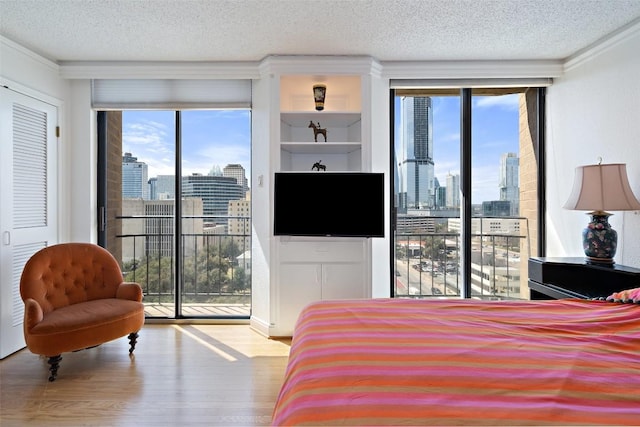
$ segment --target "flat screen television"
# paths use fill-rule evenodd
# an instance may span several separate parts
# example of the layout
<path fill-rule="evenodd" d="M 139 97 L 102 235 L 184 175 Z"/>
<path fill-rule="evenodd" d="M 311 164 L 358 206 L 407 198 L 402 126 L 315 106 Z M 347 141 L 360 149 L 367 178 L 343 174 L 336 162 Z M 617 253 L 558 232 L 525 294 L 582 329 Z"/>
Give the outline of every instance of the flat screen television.
<path fill-rule="evenodd" d="M 384 173 L 328 172 L 284 172 L 275 174 L 274 185 L 274 236 L 324 236 L 347 237 L 384 237 Z"/>

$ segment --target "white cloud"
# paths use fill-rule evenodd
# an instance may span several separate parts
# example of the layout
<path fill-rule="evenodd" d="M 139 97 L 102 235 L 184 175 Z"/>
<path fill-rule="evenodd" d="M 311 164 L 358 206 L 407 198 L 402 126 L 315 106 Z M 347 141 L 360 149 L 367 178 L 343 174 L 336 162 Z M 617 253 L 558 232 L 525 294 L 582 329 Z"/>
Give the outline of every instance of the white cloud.
<path fill-rule="evenodd" d="M 519 107 L 519 94 L 509 94 L 511 95 L 493 96 L 487 96 L 479 97 L 475 103 L 475 106 L 479 108 L 493 107 L 497 107 L 512 110 L 517 110 Z"/>

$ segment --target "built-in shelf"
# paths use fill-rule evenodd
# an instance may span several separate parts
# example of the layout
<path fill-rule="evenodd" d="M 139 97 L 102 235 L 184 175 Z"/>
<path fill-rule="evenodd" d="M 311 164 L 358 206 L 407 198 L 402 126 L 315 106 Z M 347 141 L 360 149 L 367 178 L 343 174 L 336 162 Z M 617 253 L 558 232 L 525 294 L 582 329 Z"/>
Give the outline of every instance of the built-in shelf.
<path fill-rule="evenodd" d="M 368 111 L 362 109 L 363 90 L 362 75 L 303 75 L 294 73 L 280 76 L 279 89 L 279 109 L 277 120 L 271 123 L 279 125 L 279 134 L 271 141 L 279 162 L 274 169 L 277 173 L 303 172 L 323 175 L 339 172 L 361 172 L 363 168 L 363 148 L 370 142 L 363 139 L 363 116 L 368 117 Z M 274 236 L 272 251 L 272 266 L 275 276 L 275 296 L 271 308 L 275 316 L 269 328 L 272 335 L 289 335 L 302 308 L 310 302 L 324 299 L 371 298 L 369 266 L 371 244 L 370 239 L 337 237 Z M 316 111 L 312 88 L 318 81 L 327 85 L 327 96 L 324 111 Z M 310 122 L 326 131 L 326 141 L 321 132 L 314 138 L 314 129 L 310 128 Z M 331 200 L 318 200 L 319 209 Z M 326 169 L 318 170 L 313 168 L 317 162 Z"/>

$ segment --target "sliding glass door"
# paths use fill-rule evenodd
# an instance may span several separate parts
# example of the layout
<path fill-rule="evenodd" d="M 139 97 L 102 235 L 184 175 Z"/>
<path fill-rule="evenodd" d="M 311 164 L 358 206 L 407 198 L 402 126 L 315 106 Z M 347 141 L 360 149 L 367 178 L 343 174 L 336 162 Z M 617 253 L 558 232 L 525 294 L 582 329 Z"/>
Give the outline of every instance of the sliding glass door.
<path fill-rule="evenodd" d="M 394 241 L 395 269 L 392 293 L 397 297 L 421 298 L 450 296 L 495 299 L 528 299 L 526 262 L 529 256 L 536 256 L 539 200 L 538 179 L 540 142 L 538 128 L 541 119 L 538 101 L 542 89 L 514 88 L 452 89 L 398 89 L 394 91 L 394 198 L 396 212 Z"/>
<path fill-rule="evenodd" d="M 148 317 L 169 318 L 247 318 L 250 313 L 250 275 L 251 270 L 249 165 L 250 153 L 250 110 L 122 110 L 98 112 L 99 136 L 99 178 L 100 242 L 120 260 L 126 280 L 139 282 L 143 287 L 145 308 Z"/>

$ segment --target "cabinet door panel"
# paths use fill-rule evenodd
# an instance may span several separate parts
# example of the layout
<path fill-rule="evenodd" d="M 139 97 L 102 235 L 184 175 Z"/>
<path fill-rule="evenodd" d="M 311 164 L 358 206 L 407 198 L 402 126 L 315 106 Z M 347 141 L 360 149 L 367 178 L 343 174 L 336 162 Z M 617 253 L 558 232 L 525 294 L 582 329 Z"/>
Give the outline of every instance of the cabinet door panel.
<path fill-rule="evenodd" d="M 364 279 L 365 275 L 363 270 L 362 263 L 328 263 L 322 265 L 322 300 L 333 299 L 365 298 L 366 294 Z"/>
<path fill-rule="evenodd" d="M 278 327 L 292 331 L 300 311 L 308 304 L 321 299 L 321 265 L 316 263 L 282 263 L 280 269 L 280 273 L 278 290 L 280 294 L 278 299 L 280 307 L 279 306 Z"/>

